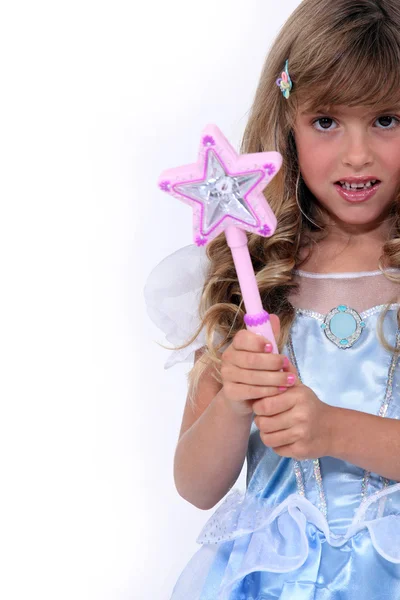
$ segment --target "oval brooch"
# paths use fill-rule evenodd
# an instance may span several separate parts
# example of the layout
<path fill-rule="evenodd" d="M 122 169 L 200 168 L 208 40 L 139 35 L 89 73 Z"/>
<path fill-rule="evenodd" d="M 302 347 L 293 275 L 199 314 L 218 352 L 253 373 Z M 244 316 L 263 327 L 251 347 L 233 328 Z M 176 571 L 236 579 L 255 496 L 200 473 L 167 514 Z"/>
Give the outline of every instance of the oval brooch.
<path fill-rule="evenodd" d="M 329 312 L 326 316 L 324 322 L 321 327 L 324 331 L 327 338 L 338 347 L 342 349 L 346 349 L 352 347 L 359 338 L 366 324 L 357 311 L 345 305 L 340 305 Z"/>

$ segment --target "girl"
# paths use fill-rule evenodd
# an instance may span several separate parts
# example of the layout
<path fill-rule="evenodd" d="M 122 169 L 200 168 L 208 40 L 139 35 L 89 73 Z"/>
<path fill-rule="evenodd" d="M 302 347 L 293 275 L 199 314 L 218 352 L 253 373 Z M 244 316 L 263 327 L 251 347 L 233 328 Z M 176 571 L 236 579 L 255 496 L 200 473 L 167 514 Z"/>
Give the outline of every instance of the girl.
<path fill-rule="evenodd" d="M 196 540 L 202 545 L 182 573 L 172 592 L 172 600 L 303 600 L 400 599 L 400 396 L 399 392 L 400 308 L 398 291 L 400 268 L 400 6 L 397 0 L 304 0 L 284 25 L 267 57 L 243 140 L 242 153 L 275 150 L 283 154 L 283 166 L 266 189 L 266 197 L 279 222 L 275 234 L 268 239 L 249 234 L 249 247 L 265 309 L 269 311 L 280 354 L 272 354 L 268 341 L 245 329 L 243 304 L 229 247 L 222 234 L 205 248 L 187 247 L 166 258 L 151 274 L 145 290 L 150 314 L 174 344 L 182 341 L 166 365 L 195 356 L 174 464 L 175 483 L 181 496 L 201 509 L 210 509 L 226 496 Z M 247 457 L 246 493 L 232 490 Z"/>

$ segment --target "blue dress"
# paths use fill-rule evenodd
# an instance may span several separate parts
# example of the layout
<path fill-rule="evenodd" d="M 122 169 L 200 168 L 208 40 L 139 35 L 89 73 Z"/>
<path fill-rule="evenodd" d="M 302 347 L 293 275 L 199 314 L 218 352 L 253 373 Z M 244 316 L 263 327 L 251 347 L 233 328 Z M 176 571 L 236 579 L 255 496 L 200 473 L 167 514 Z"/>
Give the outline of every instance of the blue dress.
<path fill-rule="evenodd" d="M 253 421 L 248 442 L 246 492 L 233 488 L 208 520 L 196 540 L 201 546 L 185 567 L 174 587 L 170 600 L 400 600 L 400 483 L 330 456 L 300 461 L 280 456 L 262 443 L 258 429 Z M 324 403 L 394 419 L 400 419 L 400 369 L 396 355 L 386 350 L 377 339 L 376 325 L 384 303 L 357 312 L 343 297 L 342 304 L 336 304 L 333 317 L 311 309 L 298 307 L 288 342 L 283 351 L 297 368 L 301 381 L 312 389 Z M 393 303 L 385 318 L 384 331 L 387 341 L 400 349 L 400 333 L 396 318 L 399 303 Z M 378 298 L 382 275 L 368 279 L 368 290 L 375 286 Z M 353 330 L 347 320 L 354 320 Z"/>

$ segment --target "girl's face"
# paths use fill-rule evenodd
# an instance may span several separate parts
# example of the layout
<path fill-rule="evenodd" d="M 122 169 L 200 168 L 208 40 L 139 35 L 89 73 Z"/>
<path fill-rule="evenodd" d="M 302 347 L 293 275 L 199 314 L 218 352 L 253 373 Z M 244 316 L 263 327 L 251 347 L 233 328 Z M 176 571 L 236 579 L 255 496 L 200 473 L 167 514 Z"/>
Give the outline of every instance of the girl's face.
<path fill-rule="evenodd" d="M 304 111 L 304 105 L 300 105 L 296 120 L 294 132 L 301 174 L 307 186 L 327 212 L 338 228 L 344 232 L 360 233 L 380 228 L 384 236 L 387 225 L 384 221 L 390 207 L 400 190 L 400 103 L 397 110 L 393 108 L 382 113 L 376 113 L 362 107 L 352 107 L 336 106 L 331 113 L 308 113 Z M 344 178 L 365 176 L 382 182 L 374 195 L 364 202 L 351 203 L 341 196 L 336 184 Z"/>

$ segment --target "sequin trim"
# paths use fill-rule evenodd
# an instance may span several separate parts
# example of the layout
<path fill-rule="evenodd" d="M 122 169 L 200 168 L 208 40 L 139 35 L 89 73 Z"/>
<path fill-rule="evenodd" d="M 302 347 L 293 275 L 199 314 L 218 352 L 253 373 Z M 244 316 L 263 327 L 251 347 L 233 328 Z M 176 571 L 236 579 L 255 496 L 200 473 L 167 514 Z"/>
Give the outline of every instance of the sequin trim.
<path fill-rule="evenodd" d="M 305 492 L 303 475 L 299 461 L 293 459 L 293 466 L 296 479 L 298 494 L 304 497 L 306 497 Z"/>
<path fill-rule="evenodd" d="M 318 312 L 307 309 L 297 308 L 295 310 L 296 314 L 301 314 L 312 317 L 322 322 L 324 322 L 326 316 Z"/>
<path fill-rule="evenodd" d="M 379 312 L 385 308 L 387 304 L 383 304 L 378 306 L 369 309 L 360 313 L 360 315 L 364 318 L 366 318 L 374 314 Z M 391 304 L 389 309 L 392 310 L 397 309 L 400 307 L 400 303 L 393 303 L 395 304 Z"/>
<path fill-rule="evenodd" d="M 293 466 L 296 479 L 298 493 L 302 496 L 306 497 L 305 490 L 304 482 L 304 478 L 301 467 L 300 462 L 294 459 L 293 460 Z M 287 346 L 288 348 L 290 360 L 295 367 L 299 374 L 298 364 L 297 366 L 297 360 L 294 351 L 292 338 L 291 334 L 289 334 Z M 300 373 L 299 376 L 300 379 Z"/>
<path fill-rule="evenodd" d="M 317 486 L 319 494 L 320 502 L 318 507 L 324 516 L 327 518 L 327 506 L 322 481 L 322 477 L 320 467 L 320 462 L 318 458 L 313 460 L 314 471 L 314 475 L 317 482 Z"/>
<path fill-rule="evenodd" d="M 307 309 L 299 308 L 295 308 L 296 314 L 303 314 L 307 316 L 311 316 L 319 321 L 324 322 L 326 316 L 318 312 Z M 367 318 L 372 315 L 379 312 L 385 308 L 387 304 L 383 304 L 371 308 L 359 313 L 362 318 Z M 390 309 L 396 309 L 400 307 L 400 303 L 395 303 L 390 305 Z"/>
<path fill-rule="evenodd" d="M 327 507 L 325 495 L 323 487 L 322 478 L 319 459 L 313 459 L 313 465 L 314 477 L 316 479 L 319 497 L 319 509 L 327 519 Z M 304 478 L 301 465 L 302 461 L 298 461 L 293 458 L 293 463 L 296 479 L 298 491 L 299 494 L 306 497 L 305 491 Z M 300 381 L 302 381 L 295 353 L 291 334 L 289 334 L 288 343 L 287 344 L 290 356 L 290 360 L 295 367 L 297 371 Z"/>
<path fill-rule="evenodd" d="M 348 279 L 366 277 L 371 276 L 382 275 L 385 273 L 379 270 L 375 271 L 357 272 L 331 273 L 316 273 L 308 272 L 301 270 L 294 270 L 293 273 L 300 276 L 315 279 Z M 396 268 L 389 268 L 384 272 L 396 272 L 400 271 L 400 269 Z"/>
<path fill-rule="evenodd" d="M 379 409 L 378 416 L 382 417 L 386 416 L 389 405 L 392 398 L 393 382 L 394 373 L 399 357 L 397 353 L 393 353 L 391 363 L 389 368 L 387 384 L 384 399 Z M 370 471 L 365 470 L 361 486 L 361 505 L 364 504 L 368 496 L 368 489 L 371 473 Z M 389 486 L 390 480 L 381 476 L 380 479 L 383 489 Z M 400 351 L 400 329 L 398 329 L 396 333 L 396 349 Z M 379 505 L 379 513 L 382 517 L 386 498 L 382 498 Z M 372 495 L 372 496 L 380 491 L 379 490 Z"/>

